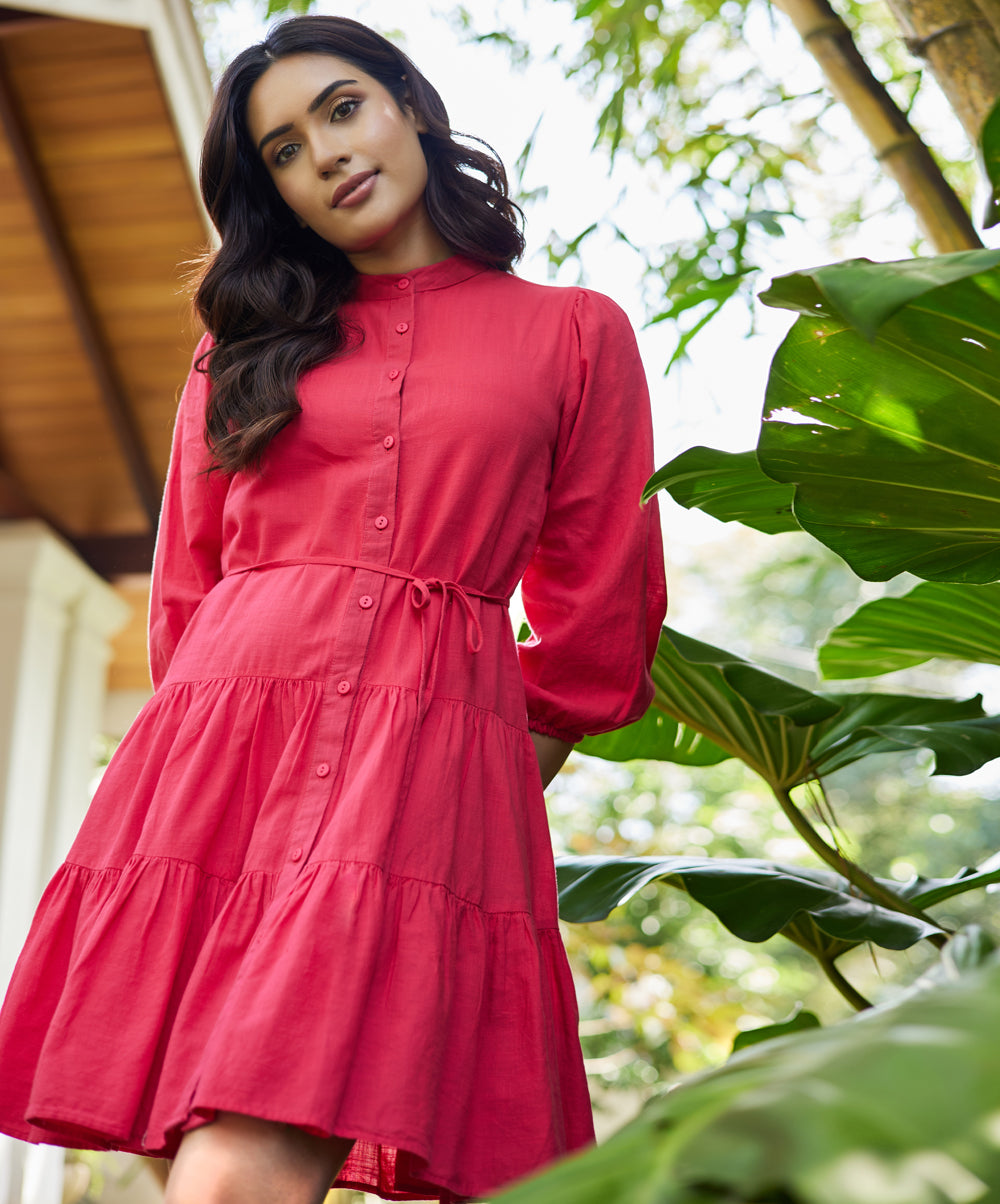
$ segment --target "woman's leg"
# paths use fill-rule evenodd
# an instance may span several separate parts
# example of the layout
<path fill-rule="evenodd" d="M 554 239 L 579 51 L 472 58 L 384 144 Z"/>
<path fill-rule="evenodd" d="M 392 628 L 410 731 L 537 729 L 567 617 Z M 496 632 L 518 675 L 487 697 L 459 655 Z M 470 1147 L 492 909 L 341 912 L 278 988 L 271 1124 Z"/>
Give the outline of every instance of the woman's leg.
<path fill-rule="evenodd" d="M 184 1135 L 168 1179 L 165 1204 L 322 1204 L 330 1185 L 349 1154 L 353 1140 L 315 1137 L 296 1127 L 223 1111 L 215 1120 Z"/>

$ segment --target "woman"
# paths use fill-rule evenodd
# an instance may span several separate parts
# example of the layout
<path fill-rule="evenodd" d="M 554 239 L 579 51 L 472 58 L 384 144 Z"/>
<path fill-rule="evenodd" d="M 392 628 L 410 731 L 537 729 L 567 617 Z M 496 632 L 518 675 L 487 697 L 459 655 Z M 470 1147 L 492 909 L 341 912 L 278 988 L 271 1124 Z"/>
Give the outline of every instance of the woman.
<path fill-rule="evenodd" d="M 552 860 L 541 793 L 578 737 L 635 720 L 651 700 L 648 666 L 665 605 L 656 512 L 637 501 L 651 466 L 648 402 L 633 336 L 618 307 L 594 292 L 533 286 L 509 274 L 523 246 L 501 166 L 491 155 L 455 143 L 439 96 L 401 52 L 355 21 L 313 16 L 288 21 L 236 59 L 222 79 L 206 137 L 201 187 L 222 240 L 195 298 L 207 330 L 180 406 L 154 567 L 149 644 L 155 693 L 110 765 L 80 835 L 42 902 L 0 1020 L 0 1128 L 23 1139 L 174 1156 L 168 1204 L 312 1204 L 336 1180 L 396 1199 L 477 1197 L 592 1138 L 572 983 L 559 939 Z M 515 648 L 506 603 L 521 577 L 532 636 Z"/>

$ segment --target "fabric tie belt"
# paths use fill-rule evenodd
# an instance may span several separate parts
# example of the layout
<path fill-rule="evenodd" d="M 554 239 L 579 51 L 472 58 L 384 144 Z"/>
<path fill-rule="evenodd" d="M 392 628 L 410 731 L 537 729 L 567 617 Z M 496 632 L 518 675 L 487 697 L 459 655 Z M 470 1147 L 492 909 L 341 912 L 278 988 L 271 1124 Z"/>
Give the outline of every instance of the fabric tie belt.
<path fill-rule="evenodd" d="M 416 738 L 430 705 L 435 685 L 445 618 L 450 602 L 455 601 L 464 609 L 466 621 L 466 644 L 470 655 L 479 652 L 483 644 L 483 629 L 470 597 L 507 607 L 510 599 L 467 587 L 453 581 L 432 577 L 424 577 L 378 563 L 332 557 L 310 556 L 261 562 L 227 572 L 226 577 L 258 571 L 303 565 L 317 565 L 353 568 L 407 581 L 406 595 L 411 607 L 420 615 L 421 660 L 417 697 L 417 716 L 409 744 L 404 771 L 403 792 L 404 797 L 409 785 L 416 745 Z M 431 596 L 440 591 L 442 601 L 436 631 L 429 646 L 426 617 Z"/>

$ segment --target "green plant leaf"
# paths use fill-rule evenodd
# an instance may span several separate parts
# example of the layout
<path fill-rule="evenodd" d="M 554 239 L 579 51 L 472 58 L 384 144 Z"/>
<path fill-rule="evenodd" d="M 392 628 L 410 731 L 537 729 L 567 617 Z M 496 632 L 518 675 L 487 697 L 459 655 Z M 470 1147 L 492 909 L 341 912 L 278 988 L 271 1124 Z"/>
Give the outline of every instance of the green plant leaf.
<path fill-rule="evenodd" d="M 274 17 L 290 14 L 300 15 L 308 13 L 312 7 L 314 0 L 267 0 L 265 19 L 269 20 Z"/>
<path fill-rule="evenodd" d="M 951 879 L 927 879 L 918 877 L 901 887 L 896 887 L 900 894 L 915 906 L 922 910 L 935 905 L 959 894 L 1000 882 L 1000 868 L 982 868 L 966 867 Z"/>
<path fill-rule="evenodd" d="M 792 514 L 793 487 L 773 481 L 760 470 L 755 451 L 731 453 L 701 446 L 688 449 L 656 472 L 647 484 L 643 496 L 644 501 L 660 490 L 666 490 L 676 502 L 688 509 L 698 508 L 723 522 L 737 521 L 770 535 L 800 529 Z"/>
<path fill-rule="evenodd" d="M 989 229 L 1000 223 L 1000 104 L 996 104 L 984 122 L 980 138 L 980 148 L 984 172 L 990 185 L 991 191 L 982 222 L 984 229 Z"/>
<path fill-rule="evenodd" d="M 781 930 L 781 935 L 803 949 L 822 964 L 832 963 L 844 953 L 857 946 L 857 942 L 839 939 L 831 936 L 820 929 L 809 914 L 801 913 L 788 922 Z M 895 884 L 889 884 L 890 889 L 894 889 Z"/>
<path fill-rule="evenodd" d="M 984 717 L 980 697 L 962 700 L 891 694 L 812 694 L 728 653 L 664 627 L 651 671 L 656 691 L 653 706 L 674 720 L 674 727 L 646 718 L 645 724 L 623 738 L 622 753 L 654 759 L 675 760 L 675 748 L 696 756 L 704 754 L 722 760 L 726 754 L 740 758 L 773 787 L 786 790 L 821 773 L 833 772 L 872 754 L 927 748 L 936 754 L 936 773 L 965 774 L 1000 755 L 1000 720 Z M 587 742 L 585 750 L 600 754 L 602 736 Z M 700 733 L 712 744 L 705 749 L 694 743 L 693 733 Z"/>
<path fill-rule="evenodd" d="M 940 964 L 942 968 L 942 981 L 957 979 L 993 960 L 997 945 L 996 939 L 979 925 L 971 924 L 958 932 L 951 938 L 943 951 Z"/>
<path fill-rule="evenodd" d="M 717 670 L 732 689 L 764 715 L 785 717 L 795 723 L 808 726 L 829 717 L 839 709 L 838 704 L 775 676 L 733 654 L 665 627 L 662 631 L 676 651 L 687 663 Z"/>
<path fill-rule="evenodd" d="M 497 1204 L 649 1204 L 687 1204 L 698 1190 L 719 1192 L 719 1200 L 795 1199 L 796 1204 L 956 1204 L 988 1204 L 1000 1186 L 1000 1155 L 995 1134 L 1000 1110 L 1000 966 L 994 958 L 961 977 L 836 1025 L 802 1031 L 740 1051 L 722 1067 L 693 1078 L 654 1098 L 636 1119 L 600 1146 L 565 1162 L 497 1197 Z M 618 1164 L 635 1172 L 627 1179 L 612 1180 L 605 1169 Z M 594 1180 L 587 1174 L 593 1159 Z"/>
<path fill-rule="evenodd" d="M 929 292 L 993 268 L 1000 263 L 1000 250 L 971 250 L 879 264 L 863 258 L 840 262 L 778 278 L 759 298 L 772 307 L 793 309 L 812 316 L 822 308 L 827 314 L 841 318 L 868 340 L 873 340 L 882 324 L 904 306 L 917 300 Z M 815 286 L 815 291 L 809 289 L 807 280 Z"/>
<path fill-rule="evenodd" d="M 864 605 L 831 632 L 819 650 L 819 665 L 825 677 L 835 679 L 867 677 L 911 667 L 933 657 L 947 657 L 976 662 L 1000 663 L 1000 583 L 976 586 L 942 582 L 923 582 L 902 598 L 883 598 Z"/>
<path fill-rule="evenodd" d="M 919 748 L 930 748 L 938 758 L 935 773 L 970 772 L 970 768 L 959 769 L 954 766 L 962 764 L 975 768 L 1000 754 L 1000 746 L 994 720 L 984 718 L 980 695 L 965 700 L 943 699 L 891 694 L 838 694 L 827 696 L 841 707 L 835 719 L 818 729 L 812 750 L 813 766 L 817 772 L 828 774 L 869 755 Z M 970 723 L 986 723 L 986 728 L 969 727 Z"/>
<path fill-rule="evenodd" d="M 575 746 L 578 751 L 612 761 L 626 761 L 638 759 L 658 760 L 691 766 L 714 765 L 731 758 L 733 754 L 721 748 L 705 736 L 670 717 L 652 705 L 641 719 L 621 729 L 596 736 L 586 737 Z"/>
<path fill-rule="evenodd" d="M 801 1004 L 788 1019 L 782 1022 L 757 1028 L 739 1033 L 733 1041 L 732 1052 L 735 1053 L 742 1049 L 792 1033 L 821 1027 L 821 1022 L 814 1012 L 801 1009 Z"/>
<path fill-rule="evenodd" d="M 967 721 L 929 725 L 899 726 L 884 725 L 870 730 L 874 742 L 868 746 L 868 752 L 903 751 L 929 748 L 935 755 L 934 775 L 948 775 L 961 776 L 971 773 L 1000 755 L 1000 717 L 983 717 Z"/>
<path fill-rule="evenodd" d="M 733 655 L 664 627 L 650 673 L 656 689 L 653 706 L 684 726 L 701 734 L 730 755 L 738 757 L 774 787 L 791 787 L 811 775 L 811 752 L 819 722 L 836 714 L 839 705 L 784 681 Z"/>
<path fill-rule="evenodd" d="M 890 1002 L 878 1006 L 883 1008 L 897 1006 L 903 999 L 915 997 L 930 988 L 959 980 L 969 973 L 998 960 L 996 939 L 978 924 L 969 924 L 953 934 L 942 949 L 940 958 Z"/>
<path fill-rule="evenodd" d="M 844 558 L 864 579 L 883 580 L 907 570 L 927 579 L 985 583 L 1000 578 L 1000 273 L 993 268 L 926 291 L 883 322 L 873 343 L 847 325 L 815 283 L 828 269 L 783 284 L 785 299 L 804 311 L 775 356 L 769 379 L 758 456 L 764 473 L 795 487 L 794 515 L 801 526 Z M 904 265 L 865 265 L 875 280 L 884 275 L 887 293 L 914 285 Z M 942 258 L 921 262 L 919 275 L 933 274 Z M 866 312 L 870 323 L 879 315 L 872 305 Z M 811 310 L 804 296 L 811 290 L 815 299 Z"/>
<path fill-rule="evenodd" d="M 903 949 L 941 930 L 917 918 L 891 911 L 859 896 L 846 880 L 833 872 L 751 859 L 626 857 L 558 857 L 556 861 L 561 919 L 581 923 L 602 919 L 648 882 L 661 879 L 684 891 L 715 914 L 727 929 L 745 941 L 760 942 L 770 938 L 798 917 L 806 913 L 823 933 L 849 945 L 870 941 L 884 948 Z"/>

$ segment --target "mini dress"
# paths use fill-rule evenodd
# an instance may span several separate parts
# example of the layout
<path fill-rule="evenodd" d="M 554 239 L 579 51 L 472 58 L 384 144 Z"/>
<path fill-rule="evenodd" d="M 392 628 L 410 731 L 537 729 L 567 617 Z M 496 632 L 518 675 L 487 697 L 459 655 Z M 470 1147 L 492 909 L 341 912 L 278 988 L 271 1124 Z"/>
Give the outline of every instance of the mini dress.
<path fill-rule="evenodd" d="M 299 413 L 271 442 L 260 473 L 208 473 L 203 432 L 209 377 L 194 367 L 180 404 L 154 562 L 149 631 L 154 692 L 109 764 L 75 843 L 44 894 L 0 1013 L 0 1131 L 28 1141 L 171 1156 L 185 1132 L 228 1110 L 357 1140 L 337 1182 L 393 1199 L 477 1199 L 592 1139 L 591 1111 L 578 1039 L 575 991 L 558 930 L 553 858 L 531 729 L 570 741 L 636 720 L 652 698 L 648 670 L 666 603 L 656 506 L 638 501 L 652 466 L 648 395 L 631 326 L 615 303 L 587 289 L 538 286 L 460 256 L 403 275 L 361 276 L 344 310 L 349 349 L 302 376 Z M 519 581 L 532 634 L 517 646 L 507 604 Z"/>

